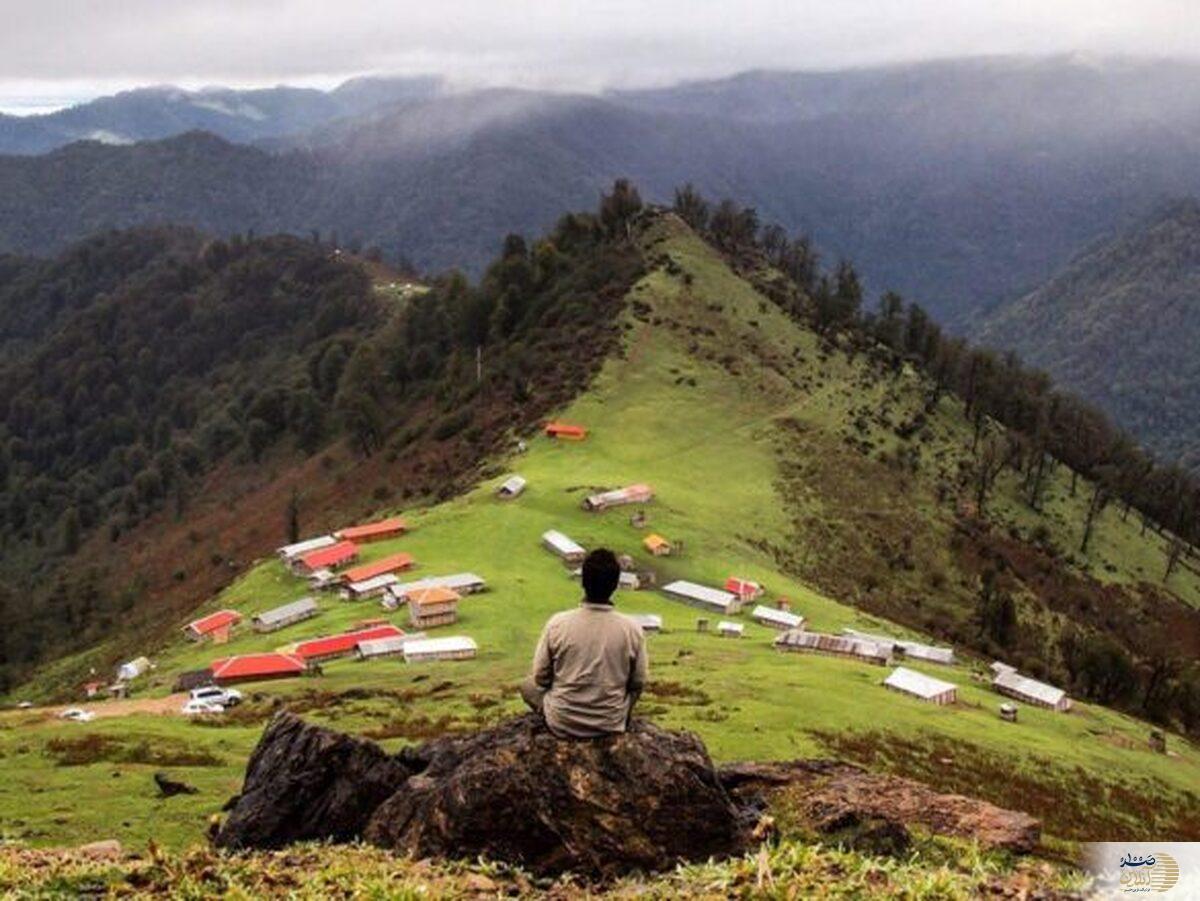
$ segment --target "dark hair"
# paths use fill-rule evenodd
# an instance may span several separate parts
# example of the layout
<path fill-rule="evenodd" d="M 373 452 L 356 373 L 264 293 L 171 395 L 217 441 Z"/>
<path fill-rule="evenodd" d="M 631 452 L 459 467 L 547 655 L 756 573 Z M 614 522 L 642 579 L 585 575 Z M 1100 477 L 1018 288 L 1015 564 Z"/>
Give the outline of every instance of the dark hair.
<path fill-rule="evenodd" d="M 621 570 L 615 554 L 610 550 L 602 548 L 589 552 L 582 565 L 582 581 L 587 601 L 591 603 L 611 603 L 611 596 L 618 587 Z"/>

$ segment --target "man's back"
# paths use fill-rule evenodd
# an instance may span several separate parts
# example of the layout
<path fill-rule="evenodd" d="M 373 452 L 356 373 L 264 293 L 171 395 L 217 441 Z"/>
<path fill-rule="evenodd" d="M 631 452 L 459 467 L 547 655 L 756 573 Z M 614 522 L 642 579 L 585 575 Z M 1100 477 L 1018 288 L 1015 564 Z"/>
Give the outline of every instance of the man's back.
<path fill-rule="evenodd" d="M 547 723 L 555 733 L 575 737 L 589 737 L 625 731 L 631 705 L 645 683 L 648 665 L 643 633 L 639 625 L 629 618 L 615 611 L 610 604 L 585 603 L 577 609 L 557 614 L 547 623 L 535 654 L 533 678 L 538 685 L 547 689 L 541 706 Z"/>

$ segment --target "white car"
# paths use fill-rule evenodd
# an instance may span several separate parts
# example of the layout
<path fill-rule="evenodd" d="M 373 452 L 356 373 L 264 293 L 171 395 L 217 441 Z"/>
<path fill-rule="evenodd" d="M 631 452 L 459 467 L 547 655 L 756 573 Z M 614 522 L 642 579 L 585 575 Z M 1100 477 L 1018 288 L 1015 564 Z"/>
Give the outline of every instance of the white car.
<path fill-rule="evenodd" d="M 225 709 L 223 705 L 212 701 L 192 699 L 184 703 L 181 709 L 181 713 L 186 716 L 217 714 L 223 713 Z"/>
<path fill-rule="evenodd" d="M 96 713 L 78 708 L 68 708 L 60 713 L 60 718 L 76 722 L 91 722 L 95 717 Z"/>
<path fill-rule="evenodd" d="M 204 686 L 192 690 L 189 695 L 190 701 L 200 701 L 218 705 L 222 708 L 236 706 L 243 698 L 242 693 L 234 689 L 228 689 L 217 686 Z"/>

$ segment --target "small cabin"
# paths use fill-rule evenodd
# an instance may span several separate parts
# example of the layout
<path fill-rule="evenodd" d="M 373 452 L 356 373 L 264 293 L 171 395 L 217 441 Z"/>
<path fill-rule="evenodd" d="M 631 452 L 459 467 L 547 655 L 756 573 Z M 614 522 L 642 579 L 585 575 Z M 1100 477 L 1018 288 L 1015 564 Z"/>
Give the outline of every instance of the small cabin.
<path fill-rule="evenodd" d="M 654 556 L 669 556 L 673 552 L 673 548 L 670 542 L 662 536 L 657 534 L 652 534 L 645 537 L 642 542 L 645 549 Z"/>
<path fill-rule="evenodd" d="M 289 564 L 294 560 L 306 554 L 329 547 L 337 543 L 337 539 L 331 535 L 324 535 L 280 547 L 276 552 L 280 559 Z"/>
<path fill-rule="evenodd" d="M 779 609 L 768 607 L 764 605 L 758 605 L 752 611 L 751 618 L 762 625 L 781 630 L 802 629 L 805 621 L 803 616 Z"/>
<path fill-rule="evenodd" d="M 454 636 L 450 637 L 434 638 L 407 642 L 404 647 L 403 653 L 406 662 L 410 663 L 434 661 L 461 660 L 474 658 L 478 650 L 475 640 L 465 636 Z"/>
<path fill-rule="evenodd" d="M 627 487 L 588 496 L 582 502 L 583 509 L 588 511 L 597 512 L 623 505 L 647 503 L 653 499 L 654 493 L 650 486 L 645 484 L 636 484 Z"/>
<path fill-rule="evenodd" d="M 410 633 L 403 636 L 364 640 L 359 642 L 356 647 L 356 653 L 359 660 L 365 660 L 386 657 L 403 656 L 405 644 L 413 641 L 422 640 L 428 637 L 423 633 Z"/>
<path fill-rule="evenodd" d="M 803 652 L 850 658 L 878 665 L 885 665 L 891 661 L 890 652 L 884 647 L 863 639 L 818 633 L 795 629 L 783 633 L 775 639 L 774 645 L 777 650 L 788 652 Z"/>
<path fill-rule="evenodd" d="M 762 597 L 764 593 L 764 589 L 759 583 L 736 577 L 729 577 L 724 585 L 725 590 L 735 595 L 744 602 L 754 601 Z"/>
<path fill-rule="evenodd" d="M 486 583 L 483 578 L 473 573 L 467 572 L 443 576 L 437 576 L 391 586 L 384 595 L 383 606 L 389 609 L 395 609 L 408 602 L 409 595 L 433 587 L 447 588 L 462 596 L 486 590 Z"/>
<path fill-rule="evenodd" d="M 662 591 L 673 598 L 698 607 L 728 615 L 739 614 L 742 605 L 740 600 L 731 593 L 682 580 L 678 580 L 665 585 Z"/>
<path fill-rule="evenodd" d="M 542 543 L 545 548 L 559 557 L 567 564 L 576 565 L 582 563 L 586 553 L 585 549 L 563 533 L 556 530 L 549 530 L 542 535 Z"/>
<path fill-rule="evenodd" d="M 382 575 L 405 571 L 412 568 L 415 564 L 413 556 L 408 553 L 396 553 L 380 559 L 345 570 L 341 575 L 341 581 L 345 584 L 363 582 Z"/>
<path fill-rule="evenodd" d="M 1014 670 L 1001 672 L 993 678 L 992 686 L 999 693 L 1023 702 L 1061 712 L 1067 712 L 1072 708 L 1072 702 L 1064 690 L 1028 677 L 1022 676 Z"/>
<path fill-rule="evenodd" d="M 256 615 L 252 619 L 252 627 L 257 632 L 263 633 L 276 631 L 298 622 L 304 621 L 317 615 L 319 610 L 316 600 L 310 597 L 305 597 L 293 602 L 268 610 Z"/>
<path fill-rule="evenodd" d="M 642 628 L 643 632 L 660 632 L 663 627 L 663 621 L 661 616 L 656 614 L 629 614 L 630 618 Z"/>
<path fill-rule="evenodd" d="M 343 585 L 340 591 L 340 596 L 343 600 L 354 601 L 359 601 L 382 595 L 399 582 L 399 577 L 393 573 L 386 573 L 371 578 Z"/>
<path fill-rule="evenodd" d="M 957 699 L 957 685 L 931 677 L 920 672 L 903 667 L 897 667 L 884 681 L 884 686 L 891 690 L 910 695 L 926 702 L 941 706 L 955 703 Z"/>
<path fill-rule="evenodd" d="M 393 517 L 374 522 L 346 527 L 334 533 L 335 537 L 342 541 L 349 541 L 358 544 L 380 541 L 398 537 L 404 534 L 409 528 L 407 523 L 403 518 Z"/>
<path fill-rule="evenodd" d="M 404 631 L 393 625 L 387 624 L 371 628 L 351 631 L 335 635 L 317 638 L 298 644 L 295 648 L 295 655 L 307 663 L 339 658 L 353 654 L 359 642 L 373 639 L 404 636 Z"/>
<path fill-rule="evenodd" d="M 496 490 L 496 496 L 502 500 L 509 500 L 514 499 L 524 493 L 527 486 L 526 479 L 518 475 L 513 475 L 502 483 Z"/>
<path fill-rule="evenodd" d="M 326 569 L 334 570 L 348 565 L 356 560 L 359 555 L 359 549 L 355 543 L 343 540 L 333 545 L 302 555 L 293 561 L 292 568 L 297 575 L 306 576 L 311 576 L 319 570 Z"/>
<path fill-rule="evenodd" d="M 188 623 L 183 629 L 185 636 L 190 640 L 199 642 L 207 640 L 217 643 L 227 640 L 233 629 L 242 619 L 241 614 L 234 610 L 224 609 Z"/>
<path fill-rule="evenodd" d="M 581 426 L 557 421 L 546 423 L 544 431 L 548 438 L 572 441 L 583 441 L 588 435 L 587 429 Z"/>
<path fill-rule="evenodd" d="M 719 621 L 717 625 L 717 632 L 721 637 L 732 638 L 741 638 L 744 633 L 744 624 L 727 621 Z"/>
<path fill-rule="evenodd" d="M 126 683 L 130 682 L 147 672 L 152 668 L 152 663 L 146 656 L 141 656 L 120 665 L 117 670 L 117 680 Z"/>
<path fill-rule="evenodd" d="M 219 685 L 227 685 L 235 683 L 297 677 L 304 674 L 307 668 L 306 661 L 297 655 L 281 653 L 249 654 L 214 660 L 210 667 L 212 681 Z"/>
<path fill-rule="evenodd" d="M 450 589 L 441 587 L 430 587 L 408 595 L 410 623 L 414 628 L 430 628 L 438 626 L 452 624 L 457 621 L 457 612 L 460 596 Z"/>

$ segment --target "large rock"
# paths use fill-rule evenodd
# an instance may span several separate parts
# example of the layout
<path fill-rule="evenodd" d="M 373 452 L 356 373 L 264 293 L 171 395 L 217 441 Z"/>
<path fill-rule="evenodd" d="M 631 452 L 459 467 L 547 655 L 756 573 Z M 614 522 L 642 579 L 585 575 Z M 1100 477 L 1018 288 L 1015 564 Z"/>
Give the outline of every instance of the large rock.
<path fill-rule="evenodd" d="M 366 840 L 419 856 L 480 856 L 516 862 L 539 874 L 572 870 L 602 876 L 633 870 L 654 870 L 739 849 L 741 837 L 737 810 L 721 784 L 703 744 L 693 735 L 665 731 L 643 722 L 628 733 L 590 741 L 557 740 L 535 717 L 525 717 L 476 735 L 431 743 L 415 755 L 428 759 L 428 767 L 377 809 L 366 829 Z"/>
<path fill-rule="evenodd" d="M 1026 813 L 1014 811 L 961 795 L 940 793 L 919 782 L 895 776 L 868 772 L 858 767 L 838 761 L 821 760 L 780 763 L 736 763 L 720 768 L 720 779 L 740 805 L 765 809 L 771 804 L 771 796 L 785 792 L 789 808 L 816 831 L 838 839 L 848 832 L 854 839 L 847 843 L 864 848 L 886 831 L 880 828 L 887 822 L 900 826 L 917 825 L 933 833 L 976 840 L 983 846 L 1023 853 L 1031 852 L 1040 843 L 1041 823 Z M 888 840 L 903 850 L 898 831 L 893 830 Z M 856 837 L 869 825 L 868 835 L 863 844 Z"/>
<path fill-rule="evenodd" d="M 217 846 L 235 848 L 272 848 L 303 840 L 349 841 L 360 837 L 370 815 L 410 776 L 410 769 L 375 744 L 309 724 L 289 713 L 279 713 L 272 719 L 249 761 L 242 793 L 215 839 Z"/>
<path fill-rule="evenodd" d="M 365 840 L 419 857 L 488 858 L 519 864 L 540 875 L 571 871 L 598 877 L 666 868 L 682 861 L 734 854 L 768 834 L 772 810 L 778 807 L 834 841 L 874 854 L 902 854 L 909 843 L 907 827 L 914 824 L 932 832 L 973 838 L 988 846 L 1027 852 L 1037 845 L 1040 829 L 1034 818 L 962 796 L 940 794 L 917 782 L 876 774 L 837 761 L 797 761 L 781 764 L 734 764 L 717 771 L 698 738 L 638 722 L 630 733 L 589 741 L 557 740 L 535 716 L 522 717 L 471 735 L 442 738 L 391 756 L 374 744 L 314 726 L 284 712 L 272 720 L 250 760 L 245 785 L 215 841 L 221 847 L 277 847 L 300 839 Z"/>

